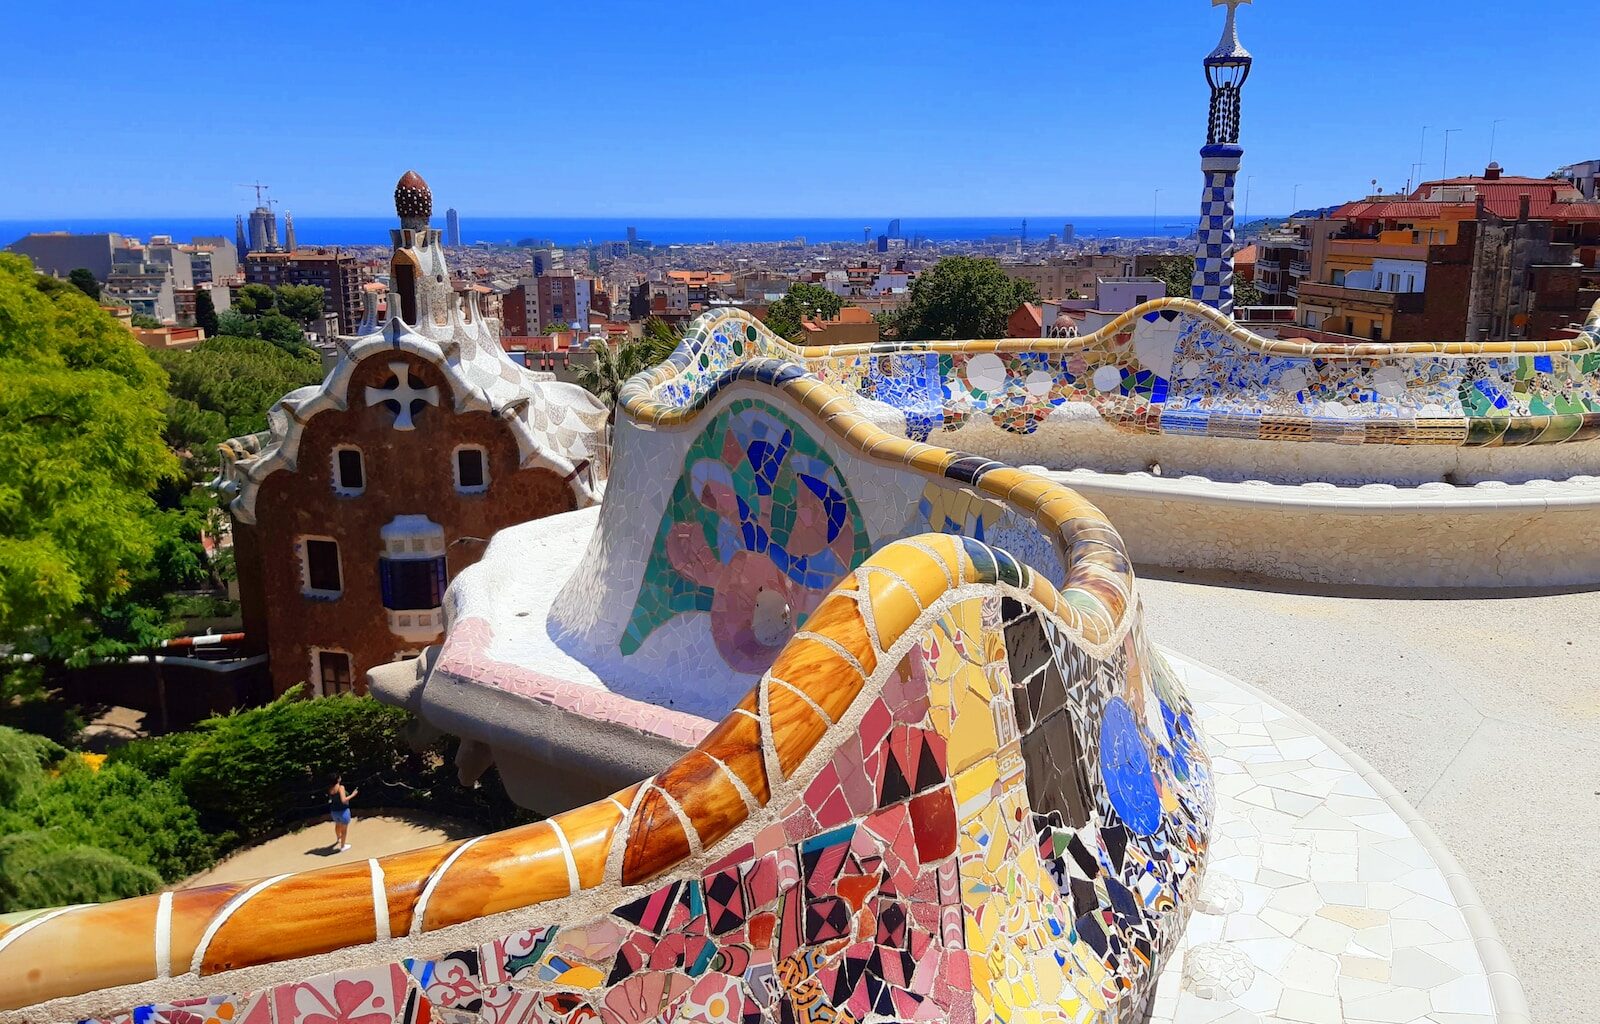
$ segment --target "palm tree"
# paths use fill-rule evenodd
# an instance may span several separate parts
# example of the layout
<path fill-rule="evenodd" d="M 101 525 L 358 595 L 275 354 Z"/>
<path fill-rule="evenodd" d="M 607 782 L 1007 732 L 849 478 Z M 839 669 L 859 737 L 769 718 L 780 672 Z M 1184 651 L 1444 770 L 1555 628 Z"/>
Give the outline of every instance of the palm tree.
<path fill-rule="evenodd" d="M 579 367 L 575 375 L 575 382 L 592 393 L 611 409 L 611 419 L 615 419 L 615 408 L 622 388 L 628 379 L 665 361 L 681 341 L 681 336 L 661 319 L 653 317 L 646 321 L 641 338 L 614 342 L 607 340 L 595 344 L 593 362 Z"/>

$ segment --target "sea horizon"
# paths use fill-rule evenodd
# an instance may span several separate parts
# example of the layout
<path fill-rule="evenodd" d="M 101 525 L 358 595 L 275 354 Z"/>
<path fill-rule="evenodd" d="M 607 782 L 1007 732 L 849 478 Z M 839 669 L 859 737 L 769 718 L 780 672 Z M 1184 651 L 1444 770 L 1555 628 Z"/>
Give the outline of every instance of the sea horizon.
<path fill-rule="evenodd" d="M 460 221 L 463 244 L 513 245 L 525 240 L 546 240 L 563 247 L 626 240 L 628 227 L 636 227 L 639 239 L 659 245 L 735 244 L 790 241 L 803 236 L 808 243 L 860 241 L 867 226 L 874 237 L 887 233 L 888 219 L 837 217 L 816 218 L 796 217 L 474 217 L 463 215 Z M 0 218 L 0 246 L 8 245 L 30 233 L 60 231 L 78 234 L 112 232 L 146 241 L 154 235 L 169 235 L 178 243 L 198 237 L 234 238 L 233 214 L 213 217 L 140 217 Z M 1031 215 L 1026 218 L 1029 241 L 1040 241 L 1072 224 L 1076 238 L 1184 238 L 1193 232 L 1195 218 L 1175 213 L 1152 216 L 1113 216 Z M 921 237 L 934 242 L 973 241 L 1020 236 L 1023 217 L 901 217 L 901 238 Z M 309 217 L 294 218 L 298 245 L 388 245 L 394 217 Z M 443 211 L 436 211 L 432 226 L 444 229 Z"/>

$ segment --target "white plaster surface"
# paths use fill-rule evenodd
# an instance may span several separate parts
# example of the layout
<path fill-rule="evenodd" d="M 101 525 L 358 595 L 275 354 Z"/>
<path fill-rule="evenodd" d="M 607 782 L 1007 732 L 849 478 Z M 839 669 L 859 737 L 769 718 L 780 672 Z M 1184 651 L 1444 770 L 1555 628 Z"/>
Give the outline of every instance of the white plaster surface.
<path fill-rule="evenodd" d="M 1563 481 L 1489 482 L 1463 487 L 1437 482 L 1409 488 L 1380 483 L 1348 488 L 1327 483 L 1281 484 L 1259 480 L 1235 483 L 1194 476 L 1156 476 L 1146 472 L 1111 474 L 1084 469 L 1046 474 L 1082 494 L 1109 516 L 1138 565 L 1261 573 L 1282 579 L 1397 587 L 1582 585 L 1600 583 L 1600 477 L 1582 476 Z"/>
<path fill-rule="evenodd" d="M 1469 884 L 1427 830 L 1412 827 L 1415 814 L 1379 778 L 1304 720 L 1235 680 L 1167 651 L 1197 708 L 1216 778 L 1217 808 L 1205 888 L 1179 949 L 1164 969 L 1149 1018 L 1156 1024 L 1277 1024 L 1440 1024 L 1485 1024 L 1526 1021 L 1520 986 L 1504 970 L 1504 955 Z"/>
<path fill-rule="evenodd" d="M 1479 892 L 1522 981 L 1537 1024 L 1572 1024 L 1600 1019 L 1600 973 L 1594 966 L 1600 943 L 1600 878 L 1593 869 L 1594 850 L 1600 841 L 1600 785 L 1600 690 L 1595 686 L 1600 644 L 1592 625 L 1600 615 L 1600 592 L 1450 591 L 1415 592 L 1307 586 L 1231 576 L 1145 573 L 1140 582 L 1150 636 L 1277 698 L 1348 744 L 1397 788 L 1441 839 Z"/>
<path fill-rule="evenodd" d="M 1031 435 L 1006 431 L 985 417 L 973 417 L 953 431 L 936 431 L 928 440 L 932 444 L 981 454 L 1014 465 L 1042 465 L 1054 470 L 1088 469 L 1110 473 L 1140 472 L 1158 463 L 1167 477 L 1195 474 L 1218 481 L 1266 480 L 1280 483 L 1327 482 L 1356 486 L 1369 483 L 1408 485 L 1447 481 L 1465 485 L 1486 481 L 1520 482 L 1600 473 L 1600 442 L 1469 448 L 1447 445 L 1346 444 L 1163 434 L 1144 434 L 1113 428 L 1091 405 L 1068 402 L 1054 409 Z"/>

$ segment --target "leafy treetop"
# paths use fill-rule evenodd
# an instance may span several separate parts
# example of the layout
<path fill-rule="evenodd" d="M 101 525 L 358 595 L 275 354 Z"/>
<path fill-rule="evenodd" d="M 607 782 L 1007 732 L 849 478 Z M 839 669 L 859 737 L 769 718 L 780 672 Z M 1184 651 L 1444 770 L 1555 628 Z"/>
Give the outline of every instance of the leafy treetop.
<path fill-rule="evenodd" d="M 70 284 L 77 288 L 90 298 L 98 302 L 101 295 L 101 286 L 90 270 L 79 267 L 70 272 L 67 279 Z"/>
<path fill-rule="evenodd" d="M 323 315 L 325 297 L 323 288 L 315 285 L 285 285 L 278 289 L 276 295 L 276 303 L 278 311 L 302 327 L 308 327 Z"/>
<path fill-rule="evenodd" d="M 47 632 L 115 598 L 130 587 L 130 569 L 148 563 L 157 547 L 152 490 L 177 476 L 177 461 L 163 441 L 166 376 L 133 336 L 78 289 L 34 273 L 28 259 L 0 253 L 0 397 L 0 646 L 36 651 Z"/>
<path fill-rule="evenodd" d="M 797 340 L 802 330 L 802 319 L 811 318 L 827 320 L 837 317 L 844 304 L 843 299 L 826 288 L 816 284 L 801 282 L 792 285 L 784 297 L 771 305 L 767 310 L 764 321 L 770 330 L 791 341 Z"/>
<path fill-rule="evenodd" d="M 1038 291 L 1033 283 L 1009 277 L 997 260 L 958 256 L 943 259 L 914 280 L 907 303 L 892 318 L 899 339 L 917 341 L 997 338 L 1005 336 L 1010 315 L 1023 303 L 1039 300 Z"/>

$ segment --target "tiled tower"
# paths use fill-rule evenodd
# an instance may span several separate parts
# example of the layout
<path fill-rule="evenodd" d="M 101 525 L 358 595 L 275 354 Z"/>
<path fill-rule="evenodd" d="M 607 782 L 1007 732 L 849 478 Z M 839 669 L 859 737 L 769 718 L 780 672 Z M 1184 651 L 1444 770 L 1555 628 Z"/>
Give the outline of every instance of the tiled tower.
<path fill-rule="evenodd" d="M 1227 20 L 1220 43 L 1204 62 L 1211 91 L 1207 144 L 1201 152 L 1205 181 L 1198 232 L 1199 243 L 1191 297 L 1231 316 L 1233 311 L 1233 260 L 1235 249 L 1234 197 L 1236 179 L 1244 150 L 1238 145 L 1242 88 L 1250 73 L 1253 58 L 1240 42 L 1236 26 L 1236 6 L 1253 0 L 1212 0 L 1214 6 L 1227 6 Z"/>

